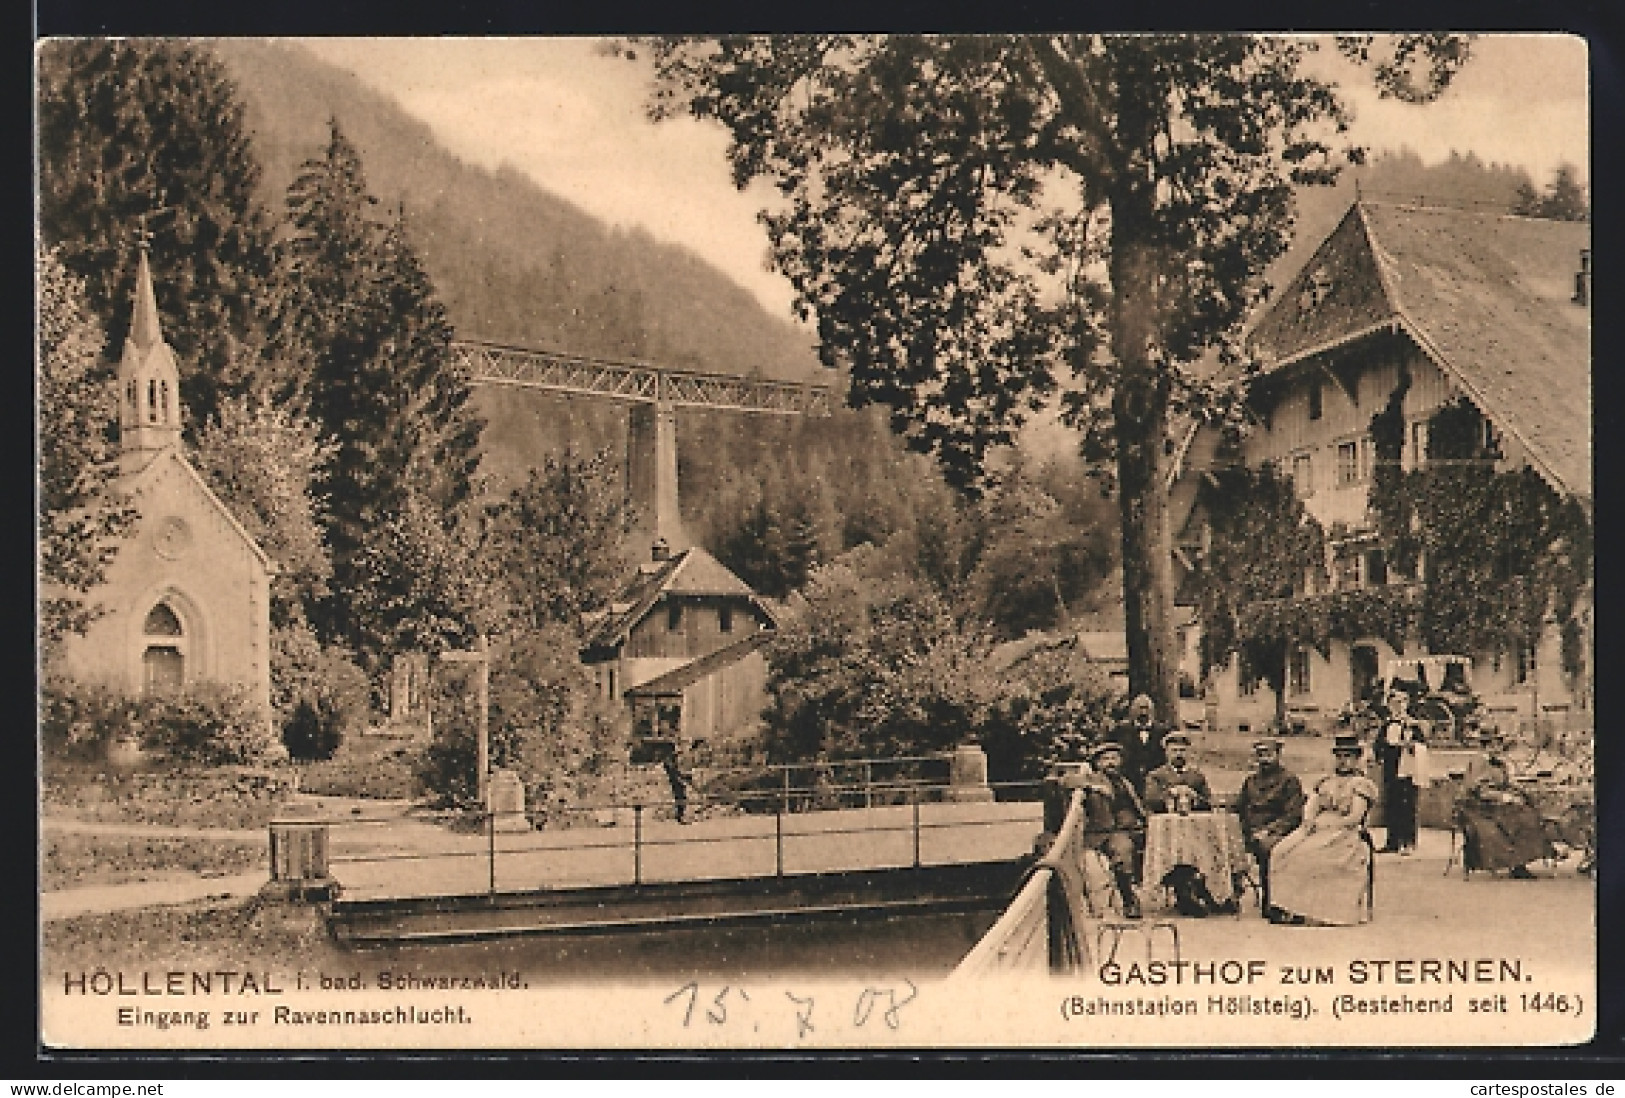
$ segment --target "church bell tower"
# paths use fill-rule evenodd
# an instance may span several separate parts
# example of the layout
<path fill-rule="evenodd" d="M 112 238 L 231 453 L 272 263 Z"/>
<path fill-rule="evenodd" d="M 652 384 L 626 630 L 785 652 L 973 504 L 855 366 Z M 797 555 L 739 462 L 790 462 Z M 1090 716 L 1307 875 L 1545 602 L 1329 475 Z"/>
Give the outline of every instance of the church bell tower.
<path fill-rule="evenodd" d="M 124 456 L 151 455 L 178 444 L 181 432 L 179 381 L 174 355 L 162 336 L 146 246 L 141 247 L 134 297 L 132 321 L 118 372 L 120 441 Z"/>

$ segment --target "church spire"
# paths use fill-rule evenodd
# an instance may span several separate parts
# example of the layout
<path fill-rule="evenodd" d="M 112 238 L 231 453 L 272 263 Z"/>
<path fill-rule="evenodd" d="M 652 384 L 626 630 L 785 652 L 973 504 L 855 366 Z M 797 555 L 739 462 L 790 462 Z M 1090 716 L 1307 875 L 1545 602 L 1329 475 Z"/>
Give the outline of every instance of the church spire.
<path fill-rule="evenodd" d="M 143 238 L 139 250 L 139 262 L 134 297 L 134 310 L 129 338 L 142 353 L 148 352 L 154 345 L 162 342 L 162 335 L 150 270 L 147 241 Z"/>
<path fill-rule="evenodd" d="M 120 442 L 124 454 L 132 458 L 178 445 L 181 431 L 178 371 L 172 350 L 163 338 L 149 261 L 147 237 L 143 234 L 140 246 L 131 323 L 119 369 Z"/>

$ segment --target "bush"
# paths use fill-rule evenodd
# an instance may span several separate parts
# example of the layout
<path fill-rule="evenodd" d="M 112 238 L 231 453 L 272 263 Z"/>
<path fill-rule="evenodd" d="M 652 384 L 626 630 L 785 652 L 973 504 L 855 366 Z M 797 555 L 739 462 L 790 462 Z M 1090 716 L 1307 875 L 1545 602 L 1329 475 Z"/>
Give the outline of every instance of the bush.
<path fill-rule="evenodd" d="M 137 700 L 103 684 L 83 683 L 68 678 L 52 676 L 46 679 L 40 691 L 40 727 L 42 748 L 47 758 L 78 762 L 99 762 L 104 759 L 107 745 L 112 739 L 134 735 Z"/>
<path fill-rule="evenodd" d="M 146 747 L 176 760 L 209 766 L 260 763 L 270 745 L 264 713 L 241 689 L 208 683 L 191 684 L 185 691 L 133 697 L 105 684 L 52 677 L 41 691 L 41 736 L 47 756 L 69 762 L 102 762 L 110 740 L 135 737 Z"/>
<path fill-rule="evenodd" d="M 330 796 L 399 800 L 412 799 L 420 793 L 416 770 L 421 753 L 413 746 L 392 738 L 357 736 L 347 740 L 329 758 L 300 767 L 300 789 L 307 793 Z"/>
<path fill-rule="evenodd" d="M 137 701 L 136 716 L 144 746 L 161 750 L 174 760 L 209 766 L 250 764 L 262 761 L 273 742 L 267 734 L 266 714 L 239 688 L 205 684 L 194 684 L 183 691 L 147 696 Z"/>
<path fill-rule="evenodd" d="M 273 707 L 280 716 L 282 741 L 293 758 L 308 761 L 330 759 L 346 736 L 364 731 L 370 712 L 371 689 L 366 674 L 340 650 L 321 647 L 307 625 L 300 623 L 278 629 L 273 636 L 272 689 Z"/>

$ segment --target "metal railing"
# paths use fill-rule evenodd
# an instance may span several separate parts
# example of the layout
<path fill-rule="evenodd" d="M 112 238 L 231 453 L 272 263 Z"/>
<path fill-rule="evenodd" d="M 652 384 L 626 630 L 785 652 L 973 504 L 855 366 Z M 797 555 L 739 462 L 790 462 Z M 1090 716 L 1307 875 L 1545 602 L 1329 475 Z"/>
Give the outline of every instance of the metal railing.
<path fill-rule="evenodd" d="M 777 414 L 823 416 L 832 415 L 836 394 L 830 386 L 662 367 L 643 363 L 608 360 L 475 340 L 454 340 L 451 345 L 453 360 L 475 383 L 512 385 L 560 392 L 604 396 L 628 401 Z"/>
<path fill-rule="evenodd" d="M 1071 973 L 1085 969 L 1090 958 L 1089 934 L 1098 917 L 1088 883 L 1092 859 L 1099 856 L 1083 842 L 1084 801 L 1082 792 L 1074 789 L 1066 803 L 1065 813 L 1044 855 L 1037 861 L 1012 903 L 952 972 L 950 979 L 973 979 L 1044 972 Z"/>
<path fill-rule="evenodd" d="M 335 876 L 341 893 L 392 898 L 509 893 L 564 888 L 786 876 L 794 873 L 896 869 L 962 862 L 968 859 L 942 855 L 938 837 L 1024 826 L 1024 817 L 1009 805 L 1037 800 L 1039 781 L 989 783 L 1001 800 L 981 805 L 983 811 L 942 811 L 932 806 L 959 803 L 960 787 L 912 782 L 795 786 L 782 783 L 773 791 L 753 790 L 706 798 L 708 829 L 680 827 L 653 817 L 670 813 L 672 801 L 610 800 L 552 808 L 543 828 L 534 828 L 522 813 L 416 811 L 405 815 L 278 819 L 271 824 L 273 843 L 286 850 L 289 830 L 323 830 L 321 867 L 283 867 L 290 878 Z M 998 860 L 1030 852 L 1030 836 L 1019 843 L 989 840 L 1010 847 Z M 595 821 L 597 829 L 555 826 L 566 816 Z M 840 847 L 841 838 L 856 836 L 872 838 L 857 849 Z M 862 802 L 867 812 L 838 811 L 832 806 Z M 819 796 L 834 798 L 831 809 L 809 808 Z M 952 844 L 963 852 L 975 838 Z"/>

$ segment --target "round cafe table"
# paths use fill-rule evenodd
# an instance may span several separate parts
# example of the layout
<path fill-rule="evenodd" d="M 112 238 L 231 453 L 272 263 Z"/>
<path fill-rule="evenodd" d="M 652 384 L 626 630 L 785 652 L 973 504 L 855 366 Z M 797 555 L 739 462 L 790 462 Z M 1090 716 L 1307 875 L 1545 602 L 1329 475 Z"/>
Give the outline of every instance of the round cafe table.
<path fill-rule="evenodd" d="M 1185 814 L 1157 813 L 1148 818 L 1143 878 L 1149 885 L 1159 885 L 1170 870 L 1177 866 L 1191 866 L 1200 874 L 1214 900 L 1222 904 L 1234 898 L 1234 875 L 1247 870 L 1248 856 L 1238 818 L 1229 812 L 1211 811 Z"/>

